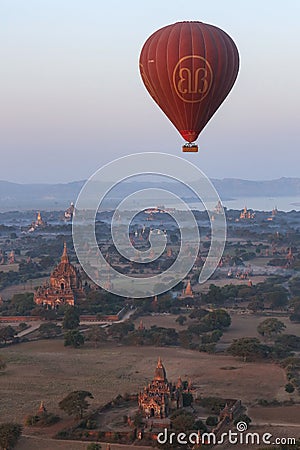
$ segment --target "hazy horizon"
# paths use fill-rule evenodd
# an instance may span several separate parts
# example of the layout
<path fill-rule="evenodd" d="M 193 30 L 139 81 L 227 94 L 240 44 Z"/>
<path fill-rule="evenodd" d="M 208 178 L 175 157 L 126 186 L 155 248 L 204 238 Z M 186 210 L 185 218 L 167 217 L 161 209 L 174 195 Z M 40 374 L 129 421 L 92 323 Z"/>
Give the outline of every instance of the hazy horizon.
<path fill-rule="evenodd" d="M 218 178 L 213 176 L 209 179 L 220 181 L 237 181 L 258 183 L 263 182 L 270 182 L 274 181 L 275 182 L 279 180 L 285 179 L 294 180 L 300 180 L 300 176 L 296 176 L 288 177 L 284 176 L 276 178 L 272 178 L 268 179 L 269 178 L 255 179 L 249 179 L 237 177 L 228 177 Z M 49 185 L 53 185 L 79 183 L 85 183 L 88 179 L 73 179 L 62 181 L 38 181 L 34 182 L 34 181 L 30 182 L 30 181 L 21 182 L 4 179 L 0 179 L 0 182 L 16 184 L 23 185 L 38 185 L 42 184 Z M 131 183 L 136 183 L 133 179 Z"/>

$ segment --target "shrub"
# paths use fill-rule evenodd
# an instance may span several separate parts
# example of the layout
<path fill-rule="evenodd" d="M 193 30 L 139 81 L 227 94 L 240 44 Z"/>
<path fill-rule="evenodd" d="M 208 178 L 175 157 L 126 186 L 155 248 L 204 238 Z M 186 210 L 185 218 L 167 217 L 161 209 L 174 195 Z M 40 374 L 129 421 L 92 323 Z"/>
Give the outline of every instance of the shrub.
<path fill-rule="evenodd" d="M 293 385 L 294 384 L 288 383 L 285 385 L 285 391 L 288 393 L 292 393 L 296 390 L 295 389 Z"/>
<path fill-rule="evenodd" d="M 100 444 L 96 443 L 91 443 L 87 446 L 87 450 L 101 450 L 101 448 L 102 448 Z"/>
<path fill-rule="evenodd" d="M 45 413 L 38 415 L 30 415 L 25 418 L 25 425 L 28 426 L 49 426 L 53 425 L 59 421 L 60 417 L 52 413 L 49 413 L 45 412 Z"/>
<path fill-rule="evenodd" d="M 217 425 L 218 421 L 218 417 L 216 416 L 208 416 L 206 420 L 206 425 L 210 426 L 212 427 Z"/>

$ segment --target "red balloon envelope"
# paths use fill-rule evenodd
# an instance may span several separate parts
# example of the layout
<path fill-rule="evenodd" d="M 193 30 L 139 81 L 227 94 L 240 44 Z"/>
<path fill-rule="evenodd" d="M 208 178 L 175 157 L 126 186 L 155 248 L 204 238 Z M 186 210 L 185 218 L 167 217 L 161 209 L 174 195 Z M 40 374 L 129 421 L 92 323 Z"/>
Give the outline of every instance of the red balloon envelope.
<path fill-rule="evenodd" d="M 193 143 L 229 93 L 237 77 L 239 66 L 239 56 L 237 48 L 230 36 L 217 27 L 200 22 L 179 22 L 168 26 L 157 31 L 148 38 L 142 49 L 140 57 L 140 70 L 143 81 L 148 91 L 154 100 L 164 112 L 185 140 L 189 143 Z M 182 150 L 189 151 L 197 151 L 197 146 L 193 144 L 188 144 Z"/>

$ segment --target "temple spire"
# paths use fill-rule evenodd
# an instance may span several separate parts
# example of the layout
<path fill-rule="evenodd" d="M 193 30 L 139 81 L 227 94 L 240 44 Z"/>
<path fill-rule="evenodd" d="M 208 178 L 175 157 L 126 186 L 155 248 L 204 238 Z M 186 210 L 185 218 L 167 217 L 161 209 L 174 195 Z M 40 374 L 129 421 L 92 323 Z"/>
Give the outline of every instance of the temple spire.
<path fill-rule="evenodd" d="M 191 281 L 189 280 L 188 279 L 187 285 L 184 291 L 184 297 L 192 297 L 194 296 L 193 293 L 191 285 Z"/>
<path fill-rule="evenodd" d="M 155 370 L 154 380 L 165 381 L 166 379 L 166 372 L 164 367 L 162 363 L 161 357 L 158 358 L 157 366 Z"/>
<path fill-rule="evenodd" d="M 38 410 L 38 413 L 45 413 L 47 411 L 45 407 L 44 401 L 41 401 L 40 406 Z"/>
<path fill-rule="evenodd" d="M 65 241 L 64 244 L 64 248 L 63 253 L 61 258 L 61 262 L 64 263 L 69 263 L 69 258 L 67 252 L 67 246 Z"/>

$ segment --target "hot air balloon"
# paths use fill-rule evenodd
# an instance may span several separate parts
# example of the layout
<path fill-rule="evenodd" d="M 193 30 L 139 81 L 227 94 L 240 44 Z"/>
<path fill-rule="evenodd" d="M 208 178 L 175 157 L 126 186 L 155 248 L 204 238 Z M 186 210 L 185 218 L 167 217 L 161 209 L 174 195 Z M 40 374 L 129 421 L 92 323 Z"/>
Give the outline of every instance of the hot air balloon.
<path fill-rule="evenodd" d="M 182 148 L 183 151 L 198 151 L 198 146 L 194 143 L 203 129 L 230 92 L 237 77 L 239 66 L 239 56 L 237 48 L 230 36 L 215 26 L 195 21 L 197 22 L 180 22 L 163 27 L 150 36 L 145 43 L 140 54 L 140 73 L 146 88 L 151 96 L 187 142 Z"/>

